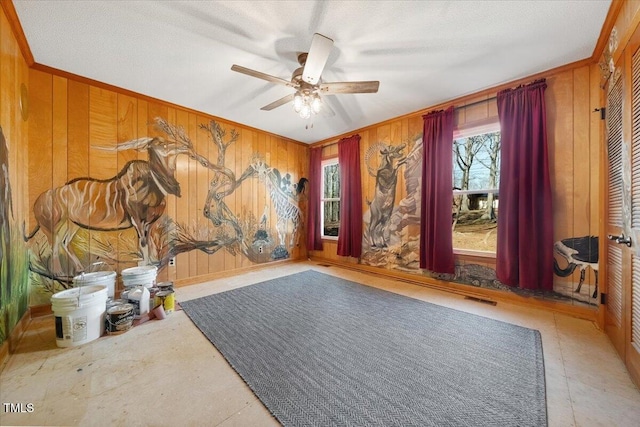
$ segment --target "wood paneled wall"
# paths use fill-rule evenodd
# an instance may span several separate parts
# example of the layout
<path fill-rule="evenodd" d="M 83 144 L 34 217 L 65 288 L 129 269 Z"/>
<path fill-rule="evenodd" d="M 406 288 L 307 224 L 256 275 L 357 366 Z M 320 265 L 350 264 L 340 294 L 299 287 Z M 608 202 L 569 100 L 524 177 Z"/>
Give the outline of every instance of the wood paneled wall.
<path fill-rule="evenodd" d="M 545 77 L 548 85 L 545 96 L 547 111 L 547 127 L 553 196 L 554 232 L 555 240 L 598 234 L 599 214 L 599 178 L 600 143 L 604 126 L 599 114 L 593 110 L 603 106 L 599 87 L 600 77 L 599 67 L 595 64 L 560 71 Z M 361 137 L 361 154 L 363 193 L 363 212 L 368 209 L 367 198 L 371 199 L 375 188 L 375 178 L 370 176 L 364 163 L 364 154 L 372 144 L 379 142 L 396 145 L 422 134 L 423 111 L 362 129 L 357 132 Z M 497 119 L 497 108 L 495 98 L 484 94 L 477 97 L 467 97 L 461 105 L 471 104 L 486 99 L 488 100 L 455 112 L 455 126 L 459 129 L 485 124 Z M 356 259 L 347 259 L 337 255 L 337 242 L 325 239 L 322 251 L 310 251 L 311 256 L 336 262 L 357 263 Z M 469 262 L 495 268 L 495 258 L 457 256 L 457 263 L 463 264 Z M 323 158 L 337 157 L 337 145 L 332 141 L 323 141 Z M 401 173 L 398 178 L 396 203 L 407 196 Z M 577 269 L 569 278 L 554 278 L 558 282 L 578 282 L 580 273 Z M 595 275 L 590 269 L 587 283 L 595 286 Z"/>
<path fill-rule="evenodd" d="M 102 151 L 98 146 L 114 147 L 119 143 L 147 136 L 167 137 L 154 126 L 154 119 L 161 116 L 171 124 L 184 128 L 198 153 L 215 163 L 219 154 L 209 132 L 198 127 L 214 119 L 227 131 L 227 138 L 234 128 L 239 134 L 238 140 L 226 149 L 225 165 L 239 177 L 250 163 L 255 153 L 264 159 L 268 166 L 278 169 L 283 174 L 290 173 L 292 182 L 308 175 L 308 149 L 306 145 L 221 119 L 167 105 L 156 101 L 121 93 L 114 89 L 97 86 L 46 72 L 30 69 L 32 117 L 29 121 L 29 180 L 28 207 L 32 206 L 40 194 L 76 178 L 85 177 L 108 179 L 115 176 L 129 160 L 146 158 L 146 153 L 134 150 L 118 151 Z M 183 156 L 178 156 L 176 177 L 181 187 L 181 197 L 167 196 L 166 214 L 177 222 L 183 224 L 203 239 L 213 239 L 218 231 L 203 214 L 203 209 L 214 172 Z M 239 253 L 233 254 L 222 248 L 212 255 L 196 250 L 177 254 L 175 267 L 169 266 L 162 270 L 158 279 L 189 283 L 252 266 L 256 264 Z M 276 211 L 264 182 L 256 178 L 249 178 L 224 200 L 235 215 L 243 218 L 250 214 L 258 221 L 266 206 L 268 215 L 267 229 L 276 232 Z M 135 230 L 129 229 L 112 235 L 108 240 L 110 245 L 119 246 L 118 254 L 126 251 L 136 239 Z M 291 259 L 306 257 L 304 229 L 299 228 L 299 245 L 289 249 Z M 29 207 L 27 229 L 32 229 L 36 225 L 33 213 Z M 115 266 L 119 270 L 133 265 L 128 261 Z M 96 244 L 88 232 L 88 245 Z"/>
<path fill-rule="evenodd" d="M 28 161 L 28 123 L 21 118 L 21 86 L 28 90 L 29 85 L 27 64 L 22 55 L 5 12 L 0 7 L 0 125 L 4 139 L 4 146 L 0 148 L 1 154 L 0 174 L 3 174 L 3 184 L 0 189 L 0 207 L 1 211 L 0 238 L 1 251 L 0 262 L 0 347 L 0 364 L 5 348 L 3 344 L 28 308 L 27 300 L 28 296 L 27 254 L 22 237 L 21 227 L 28 209 L 28 182 L 26 165 Z"/>

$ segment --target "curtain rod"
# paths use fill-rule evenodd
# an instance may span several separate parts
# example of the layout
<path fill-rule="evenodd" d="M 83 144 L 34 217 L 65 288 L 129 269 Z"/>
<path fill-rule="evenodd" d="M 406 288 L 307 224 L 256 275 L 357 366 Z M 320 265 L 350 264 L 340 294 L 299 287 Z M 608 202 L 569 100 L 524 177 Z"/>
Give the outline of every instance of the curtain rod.
<path fill-rule="evenodd" d="M 497 99 L 497 96 L 494 96 L 489 98 L 477 101 L 467 104 L 460 106 L 454 106 L 454 111 L 460 109 L 462 109 L 477 105 L 486 102 L 491 101 Z"/>
<path fill-rule="evenodd" d="M 476 101 L 471 103 L 459 106 L 454 106 L 454 111 L 457 110 L 463 109 L 483 103 L 491 101 L 497 99 L 497 96 L 493 96 L 485 99 Z M 337 141 L 321 145 L 320 148 L 328 147 L 329 146 L 335 145 L 337 144 L 339 140 Z"/>

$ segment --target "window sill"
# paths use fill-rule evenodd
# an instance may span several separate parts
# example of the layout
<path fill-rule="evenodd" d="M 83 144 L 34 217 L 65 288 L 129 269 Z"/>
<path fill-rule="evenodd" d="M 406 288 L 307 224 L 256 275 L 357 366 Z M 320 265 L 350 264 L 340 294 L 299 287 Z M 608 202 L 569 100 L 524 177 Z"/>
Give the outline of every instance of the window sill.
<path fill-rule="evenodd" d="M 328 236 L 322 236 L 321 239 L 323 241 L 336 242 L 338 241 L 338 237 Z"/>
<path fill-rule="evenodd" d="M 494 252 L 473 250 L 457 249 L 453 249 L 454 256 L 459 257 L 465 259 L 477 259 L 481 260 L 485 262 L 490 261 L 496 261 L 496 253 Z"/>

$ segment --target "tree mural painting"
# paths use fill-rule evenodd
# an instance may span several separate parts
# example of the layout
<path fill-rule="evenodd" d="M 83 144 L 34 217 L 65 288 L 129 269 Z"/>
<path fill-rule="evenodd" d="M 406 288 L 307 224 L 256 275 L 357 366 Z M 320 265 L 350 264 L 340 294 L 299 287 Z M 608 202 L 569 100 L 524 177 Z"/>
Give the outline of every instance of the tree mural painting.
<path fill-rule="evenodd" d="M 286 173 L 284 177 L 278 169 L 269 167 L 259 154 L 254 153 L 252 160 L 240 177 L 236 179 L 233 174 L 216 173 L 211 182 L 203 213 L 216 227 L 226 228 L 232 232 L 233 236 L 229 238 L 229 232 L 222 232 L 227 242 L 226 248 L 234 254 L 238 250 L 252 262 L 264 262 L 269 260 L 286 258 L 290 256 L 288 249 L 298 245 L 299 237 L 299 229 L 302 224 L 302 212 L 299 205 L 305 194 L 307 178 L 301 177 L 298 183 L 291 183 L 291 173 Z M 244 180 L 251 177 L 256 178 L 265 185 L 276 214 L 276 229 L 278 236 L 279 245 L 275 246 L 273 240 L 265 227 L 268 213 L 266 206 L 258 224 L 253 213 L 247 212 L 242 222 L 226 205 L 224 198 L 234 192 Z M 218 149 L 218 167 L 224 168 L 226 148 L 237 140 L 238 134 L 232 129 L 228 142 L 223 141 L 227 132 L 214 120 L 207 125 L 201 125 L 201 129 L 207 130 Z M 289 241 L 286 240 L 289 221 L 292 226 Z"/>
<path fill-rule="evenodd" d="M 371 146 L 365 153 L 365 161 L 369 174 L 376 179 L 375 192 L 371 201 L 367 200 L 370 209 L 364 213 L 363 253 L 362 262 L 370 265 L 413 270 L 418 269 L 419 235 L 416 230 L 408 231 L 411 226 L 418 226 L 420 219 L 420 187 L 422 164 L 422 139 L 418 136 L 395 146 L 379 142 Z M 396 205 L 396 192 L 399 169 L 404 166 L 406 197 Z M 409 153 L 405 156 L 402 151 L 409 146 Z"/>
<path fill-rule="evenodd" d="M 242 220 L 224 204 L 224 197 L 233 193 L 244 180 L 250 177 L 260 178 L 286 196 L 285 200 L 297 209 L 296 224 L 300 223 L 301 214 L 297 202 L 304 192 L 306 177 L 300 180 L 295 191 L 283 192 L 284 182 L 277 169 L 270 168 L 255 155 L 255 159 L 238 179 L 232 170 L 225 166 L 225 149 L 238 140 L 238 133 L 232 129 L 229 139 L 225 140 L 226 132 L 215 120 L 199 127 L 208 131 L 219 153 L 215 164 L 195 151 L 193 143 L 182 127 L 177 127 L 160 118 L 156 118 L 156 126 L 167 138 L 141 138 L 119 144 L 115 147 L 93 147 L 113 151 L 130 150 L 147 151 L 148 160 L 133 160 L 127 163 L 117 175 L 110 179 L 77 178 L 60 187 L 42 193 L 33 205 L 37 223 L 35 227 L 24 239 L 28 241 L 41 234 L 45 234 L 46 242 L 41 239 L 33 243 L 30 270 L 39 276 L 38 283 L 48 292 L 70 288 L 73 277 L 97 262 L 107 263 L 112 266 L 123 263 L 155 264 L 161 269 L 167 265 L 171 257 L 196 249 L 211 255 L 223 248 L 234 255 L 239 251 L 254 262 L 264 262 L 274 259 L 275 246 L 264 228 L 260 229 L 252 212 L 243 211 Z M 176 222 L 165 214 L 166 195 L 181 197 L 180 183 L 176 180 L 176 160 L 178 155 L 186 155 L 213 173 L 203 214 L 216 228 L 216 238 L 201 237 L 193 227 Z M 126 238 L 118 240 L 120 249 L 116 249 L 103 234 L 122 233 L 129 229 L 134 229 L 138 244 L 131 244 Z M 251 239 L 262 238 L 262 245 L 254 254 L 245 237 L 251 232 Z M 280 257 L 289 257 L 288 252 L 281 239 Z M 98 231 L 89 237 L 83 231 Z M 279 221 L 282 211 L 276 207 Z M 291 237 L 298 234 L 295 226 Z M 272 200 L 276 193 L 272 190 Z"/>

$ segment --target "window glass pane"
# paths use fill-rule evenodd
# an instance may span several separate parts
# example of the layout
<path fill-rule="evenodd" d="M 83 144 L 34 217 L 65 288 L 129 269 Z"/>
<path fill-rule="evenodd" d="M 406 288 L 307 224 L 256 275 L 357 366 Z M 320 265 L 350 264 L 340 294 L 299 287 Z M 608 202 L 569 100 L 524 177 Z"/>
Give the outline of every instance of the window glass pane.
<path fill-rule="evenodd" d="M 458 249 L 475 250 L 495 252 L 496 248 L 498 204 L 498 191 L 489 191 L 498 189 L 499 183 L 500 153 L 500 132 L 498 131 L 458 139 L 453 142 L 453 175 L 454 189 L 461 193 L 454 193 L 452 210 L 453 218 L 453 247 Z"/>
<path fill-rule="evenodd" d="M 340 201 L 323 201 L 324 207 L 323 230 L 323 236 L 338 236 L 340 216 Z"/>
<path fill-rule="evenodd" d="M 340 188 L 340 182 L 339 169 L 338 164 L 330 164 L 325 166 L 324 167 L 324 194 L 323 198 L 339 198 Z"/>

